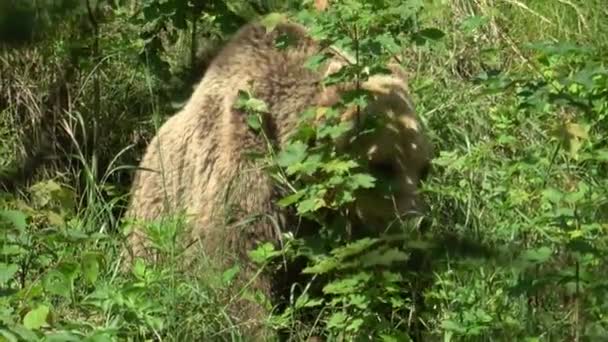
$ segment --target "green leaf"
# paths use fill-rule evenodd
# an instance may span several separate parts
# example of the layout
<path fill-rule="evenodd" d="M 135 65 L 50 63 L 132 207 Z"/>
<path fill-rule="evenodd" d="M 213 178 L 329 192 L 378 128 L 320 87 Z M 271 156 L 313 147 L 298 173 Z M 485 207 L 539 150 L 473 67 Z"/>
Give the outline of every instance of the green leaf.
<path fill-rule="evenodd" d="M 302 162 L 306 157 L 307 153 L 307 147 L 302 141 L 297 141 L 287 145 L 284 149 L 280 151 L 277 157 L 277 164 L 282 167 L 287 167 L 294 164 Z"/>
<path fill-rule="evenodd" d="M 547 247 L 541 247 L 539 248 L 525 251 L 521 258 L 526 261 L 536 264 L 544 263 L 550 259 L 552 255 L 552 250 Z"/>
<path fill-rule="evenodd" d="M 361 188 L 367 188 L 365 189 L 373 188 L 375 184 L 376 179 L 372 176 L 368 174 L 359 173 L 351 176 L 350 178 L 354 189 Z"/>
<path fill-rule="evenodd" d="M 265 16 L 260 22 L 266 29 L 267 33 L 272 31 L 275 27 L 286 19 L 285 15 L 281 13 L 274 12 Z"/>
<path fill-rule="evenodd" d="M 41 305 L 36 308 L 30 311 L 24 316 L 23 321 L 23 325 L 28 329 L 34 330 L 38 329 L 46 324 L 47 317 L 49 313 L 49 306 Z"/>
<path fill-rule="evenodd" d="M 292 204 L 297 202 L 306 192 L 302 190 L 300 190 L 295 193 L 285 197 L 278 201 L 277 204 L 282 207 L 286 207 Z"/>
<path fill-rule="evenodd" d="M 366 237 L 355 241 L 348 244 L 342 247 L 334 249 L 332 252 L 333 255 L 339 259 L 343 259 L 350 256 L 357 254 L 369 248 L 373 245 L 379 241 L 379 239 Z"/>
<path fill-rule="evenodd" d="M 552 203 L 557 204 L 561 202 L 565 195 L 565 194 L 560 191 L 560 190 L 551 187 L 544 190 L 542 194 L 544 199 L 545 199 Z"/>
<path fill-rule="evenodd" d="M 18 265 L 12 264 L 0 263 L 0 284 L 4 284 L 11 280 L 15 274 L 19 269 Z"/>
<path fill-rule="evenodd" d="M 234 266 L 226 270 L 222 273 L 222 280 L 223 284 L 228 285 L 229 285 L 240 271 L 240 269 L 239 265 L 234 265 Z"/>
<path fill-rule="evenodd" d="M 476 15 L 468 18 L 463 21 L 460 26 L 463 31 L 467 32 L 471 32 L 475 30 L 480 27 L 481 27 L 489 22 L 489 18 L 486 16 L 480 15 Z"/>
<path fill-rule="evenodd" d="M 20 231 L 24 231 L 27 226 L 27 215 L 21 211 L 13 210 L 4 210 L 0 212 L 0 218 L 4 219 L 13 225 L 17 229 Z"/>
<path fill-rule="evenodd" d="M 302 273 L 307 274 L 321 274 L 326 273 L 337 268 L 340 264 L 340 263 L 337 259 L 333 258 L 325 258 L 316 264 L 312 266 L 306 267 L 302 272 Z"/>
<path fill-rule="evenodd" d="M 364 322 L 363 319 L 359 318 L 354 318 L 346 328 L 345 330 L 348 331 L 352 331 L 354 332 L 359 331 Z"/>
<path fill-rule="evenodd" d="M 255 250 L 248 252 L 249 256 L 254 263 L 262 264 L 267 260 L 274 256 L 278 253 L 275 249 L 274 244 L 267 242 L 257 247 Z"/>
<path fill-rule="evenodd" d="M 308 293 L 304 293 L 298 297 L 295 304 L 295 308 L 298 309 L 310 307 L 313 307 L 321 305 L 323 303 L 323 299 L 321 298 L 314 299 L 310 299 Z"/>
<path fill-rule="evenodd" d="M 414 36 L 415 41 L 419 44 L 422 44 L 427 41 L 432 40 L 438 40 L 444 37 L 445 33 L 439 29 L 435 28 L 428 28 L 417 32 Z"/>
<path fill-rule="evenodd" d="M 247 123 L 253 130 L 258 131 L 261 129 L 261 122 L 258 116 L 259 115 L 251 114 L 247 116 Z"/>
<path fill-rule="evenodd" d="M 69 279 L 63 273 L 56 270 L 51 270 L 44 279 L 43 282 L 45 290 L 52 294 L 61 296 L 67 298 L 69 298 L 71 291 L 71 283 Z"/>
<path fill-rule="evenodd" d="M 373 276 L 369 273 L 365 272 L 361 272 L 347 278 L 339 279 L 328 284 L 323 287 L 323 293 L 328 294 L 356 294 L 360 292 L 360 287 L 369 281 Z"/>
<path fill-rule="evenodd" d="M 408 254 L 398 250 L 397 248 L 392 248 L 383 252 L 379 250 L 374 250 L 364 255 L 361 259 L 364 266 L 387 265 L 387 266 L 395 262 L 402 262 L 408 260 L 409 258 Z"/>
<path fill-rule="evenodd" d="M 317 210 L 323 207 L 325 207 L 326 204 L 323 198 L 308 198 L 298 203 L 297 208 L 297 210 L 299 214 L 303 214 L 316 211 Z"/>
<path fill-rule="evenodd" d="M 85 279 L 91 284 L 95 284 L 97 280 L 99 272 L 99 254 L 88 253 L 83 256 L 82 261 L 82 268 Z"/>
<path fill-rule="evenodd" d="M 347 320 L 348 317 L 342 312 L 335 312 L 329 319 L 327 324 L 328 328 L 342 328 Z"/>

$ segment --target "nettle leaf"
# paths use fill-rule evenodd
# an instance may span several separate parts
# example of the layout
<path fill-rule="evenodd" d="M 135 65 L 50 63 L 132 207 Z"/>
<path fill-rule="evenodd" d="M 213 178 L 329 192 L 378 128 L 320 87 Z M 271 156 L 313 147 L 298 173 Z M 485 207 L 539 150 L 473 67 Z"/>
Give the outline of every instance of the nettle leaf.
<path fill-rule="evenodd" d="M 341 265 L 340 261 L 334 258 L 330 257 L 326 257 L 318 262 L 313 266 L 306 267 L 301 273 L 308 274 L 323 274 L 333 270 L 337 268 Z"/>
<path fill-rule="evenodd" d="M 30 311 L 24 316 L 23 321 L 23 325 L 28 329 L 36 330 L 47 324 L 46 322 L 48 315 L 50 311 L 49 307 L 45 305 L 39 305 L 38 307 Z"/>

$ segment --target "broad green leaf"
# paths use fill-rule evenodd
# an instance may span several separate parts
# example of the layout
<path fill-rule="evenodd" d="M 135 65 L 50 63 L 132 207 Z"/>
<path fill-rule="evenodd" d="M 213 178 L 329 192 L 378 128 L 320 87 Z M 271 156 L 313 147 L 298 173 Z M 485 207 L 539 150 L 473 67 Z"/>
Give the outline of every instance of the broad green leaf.
<path fill-rule="evenodd" d="M 13 210 L 2 210 L 0 213 L 0 218 L 9 222 L 17 229 L 20 231 L 24 231 L 27 227 L 27 215 L 21 211 Z"/>
<path fill-rule="evenodd" d="M 23 325 L 28 329 L 36 330 L 40 328 L 46 324 L 47 317 L 49 313 L 49 307 L 45 305 L 39 305 L 37 308 L 30 311 L 24 316 L 23 321 Z"/>

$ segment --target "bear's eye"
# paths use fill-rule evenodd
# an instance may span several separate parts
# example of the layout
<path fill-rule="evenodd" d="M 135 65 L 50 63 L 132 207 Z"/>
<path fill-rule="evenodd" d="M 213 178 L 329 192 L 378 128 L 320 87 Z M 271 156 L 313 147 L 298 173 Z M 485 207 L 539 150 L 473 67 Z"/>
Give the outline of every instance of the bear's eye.
<path fill-rule="evenodd" d="M 371 163 L 370 163 L 369 167 L 372 174 L 384 177 L 390 178 L 396 176 L 398 172 L 398 169 L 395 164 L 387 161 L 376 161 Z"/>

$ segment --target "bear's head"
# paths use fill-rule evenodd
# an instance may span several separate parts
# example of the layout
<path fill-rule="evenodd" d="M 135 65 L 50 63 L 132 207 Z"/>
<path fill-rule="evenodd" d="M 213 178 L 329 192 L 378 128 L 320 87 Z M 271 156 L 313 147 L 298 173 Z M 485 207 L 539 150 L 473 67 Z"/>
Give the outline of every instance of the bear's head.
<path fill-rule="evenodd" d="M 429 172 L 433 153 L 431 144 L 424 133 L 409 94 L 407 75 L 400 65 L 391 63 L 387 66 L 389 73 L 373 75 L 359 85 L 360 89 L 367 90 L 372 97 L 364 108 L 346 108 L 341 117 L 342 121 L 352 121 L 353 129 L 338 140 L 338 149 L 353 155 L 368 167 L 369 172 L 377 179 L 375 188 L 360 191 L 352 209 L 355 219 L 366 226 L 373 226 L 381 230 L 396 219 L 414 216 L 423 212 L 425 206 L 419 194 L 420 185 Z M 339 95 L 353 88 L 352 84 L 327 88 L 321 99 L 323 105 L 332 105 L 339 101 Z"/>

